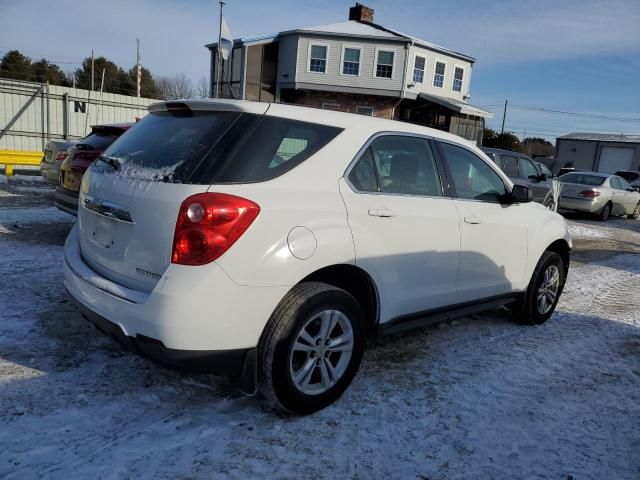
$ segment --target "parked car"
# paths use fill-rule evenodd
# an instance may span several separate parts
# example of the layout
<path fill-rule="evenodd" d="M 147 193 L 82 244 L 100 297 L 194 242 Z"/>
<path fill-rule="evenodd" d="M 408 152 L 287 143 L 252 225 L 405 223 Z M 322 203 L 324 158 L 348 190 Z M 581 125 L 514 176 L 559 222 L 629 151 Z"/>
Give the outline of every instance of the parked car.
<path fill-rule="evenodd" d="M 40 167 L 41 176 L 50 184 L 58 185 L 59 181 L 61 165 L 63 160 L 67 158 L 69 148 L 73 146 L 76 142 L 75 141 L 59 140 L 50 140 L 46 145 Z"/>
<path fill-rule="evenodd" d="M 633 219 L 640 217 L 640 193 L 634 190 L 628 182 L 619 176 L 601 173 L 587 172 L 572 172 L 559 177 L 563 187 L 559 202 L 559 209 L 591 213 L 597 215 L 601 221 L 605 221 L 612 215 L 620 216 L 625 215 Z"/>
<path fill-rule="evenodd" d="M 517 321 L 527 324 L 543 324 L 554 311 L 568 271 L 571 241 L 564 218 L 532 201 L 530 188 L 513 184 L 481 151 L 457 136 L 412 124 L 297 106 L 236 101 L 194 101 L 155 103 L 142 121 L 115 141 L 85 173 L 77 222 L 68 237 L 64 251 L 65 285 L 85 316 L 107 334 L 166 365 L 223 374 L 248 393 L 259 391 L 280 409 L 306 414 L 330 405 L 348 387 L 358 370 L 367 335 L 381 336 L 507 304 Z"/>
<path fill-rule="evenodd" d="M 626 180 L 637 191 L 640 191 L 640 171 L 618 171 L 614 174 Z"/>
<path fill-rule="evenodd" d="M 62 162 L 54 200 L 56 207 L 73 215 L 77 215 L 79 192 L 82 177 L 87 169 L 104 151 L 110 145 L 121 135 L 131 127 L 133 123 L 123 123 L 121 124 L 97 125 L 92 127 L 91 133 L 70 148 L 66 157 Z"/>
<path fill-rule="evenodd" d="M 547 168 L 543 170 L 539 162 L 535 162 L 525 155 L 511 151 L 493 148 L 484 148 L 483 146 L 482 151 L 499 166 L 514 184 L 526 186 L 532 190 L 534 201 L 541 203 L 549 208 L 554 204 L 552 192 L 551 179 L 553 177 Z"/>

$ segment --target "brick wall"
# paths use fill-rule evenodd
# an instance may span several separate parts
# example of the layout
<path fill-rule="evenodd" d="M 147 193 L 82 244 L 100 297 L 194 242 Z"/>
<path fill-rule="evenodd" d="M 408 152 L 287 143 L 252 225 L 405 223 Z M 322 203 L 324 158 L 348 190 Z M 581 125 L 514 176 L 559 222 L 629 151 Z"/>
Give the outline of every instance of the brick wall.
<path fill-rule="evenodd" d="M 319 108 L 330 108 L 344 112 L 353 113 L 358 113 L 358 107 L 373 107 L 373 116 L 390 119 L 393 118 L 394 109 L 399 99 L 378 96 L 332 92 L 310 91 L 301 91 L 297 90 L 283 93 L 281 100 L 285 103 L 291 103 L 304 106 Z"/>

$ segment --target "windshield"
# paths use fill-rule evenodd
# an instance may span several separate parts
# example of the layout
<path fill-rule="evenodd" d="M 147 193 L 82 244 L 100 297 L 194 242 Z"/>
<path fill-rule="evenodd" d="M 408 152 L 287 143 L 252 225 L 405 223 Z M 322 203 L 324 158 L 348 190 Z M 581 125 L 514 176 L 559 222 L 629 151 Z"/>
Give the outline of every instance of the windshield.
<path fill-rule="evenodd" d="M 569 173 L 559 177 L 559 181 L 566 183 L 572 183 L 591 186 L 598 186 L 603 184 L 606 177 L 599 176 L 586 174 L 574 173 Z"/>
<path fill-rule="evenodd" d="M 80 150 L 104 150 L 116 140 L 120 136 L 115 134 L 92 133 L 84 138 L 77 144 L 76 143 L 76 148 Z"/>
<path fill-rule="evenodd" d="M 194 111 L 182 112 L 178 114 L 167 112 L 152 112 L 111 145 L 102 156 L 103 162 L 97 162 L 93 168 L 107 172 L 118 171 L 117 175 L 131 178 L 179 183 L 207 184 L 216 183 L 243 183 L 265 181 L 283 174 L 301 163 L 327 144 L 342 130 L 338 128 L 281 118 L 236 112 Z"/>

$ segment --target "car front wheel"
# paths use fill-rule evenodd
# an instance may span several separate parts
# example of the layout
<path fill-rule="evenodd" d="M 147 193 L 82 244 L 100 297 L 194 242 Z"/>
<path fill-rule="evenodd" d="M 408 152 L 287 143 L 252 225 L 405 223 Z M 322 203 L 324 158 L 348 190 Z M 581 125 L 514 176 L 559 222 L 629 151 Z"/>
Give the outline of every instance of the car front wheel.
<path fill-rule="evenodd" d="M 279 409 L 299 414 L 309 414 L 328 406 L 340 397 L 352 381 L 359 367 L 365 344 L 363 318 L 360 306 L 349 293 L 330 285 L 318 282 L 306 282 L 295 286 L 283 299 L 274 312 L 262 336 L 258 350 L 260 391 L 272 405 Z"/>
<path fill-rule="evenodd" d="M 638 202 L 633 212 L 630 214 L 628 216 L 629 219 L 638 219 L 636 218 L 640 217 L 640 202 Z"/>
<path fill-rule="evenodd" d="M 556 307 L 564 285 L 564 262 L 559 254 L 549 251 L 545 251 L 535 269 L 524 298 L 513 310 L 514 319 L 520 323 L 534 325 L 544 323 L 553 313 Z"/>

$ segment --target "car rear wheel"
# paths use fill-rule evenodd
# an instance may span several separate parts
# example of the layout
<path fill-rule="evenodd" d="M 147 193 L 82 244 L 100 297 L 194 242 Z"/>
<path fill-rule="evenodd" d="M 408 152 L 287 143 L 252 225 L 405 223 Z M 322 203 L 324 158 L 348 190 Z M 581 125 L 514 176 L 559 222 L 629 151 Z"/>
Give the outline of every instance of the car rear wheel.
<path fill-rule="evenodd" d="M 640 202 L 638 202 L 633 212 L 630 214 L 628 216 L 629 219 L 638 219 L 636 218 L 640 217 Z"/>
<path fill-rule="evenodd" d="M 611 211 L 612 207 L 610 203 L 607 203 L 603 208 L 600 213 L 598 217 L 599 221 L 607 221 L 611 213 Z"/>
<path fill-rule="evenodd" d="M 542 324 L 552 315 L 556 307 L 564 285 L 564 262 L 559 254 L 549 251 L 545 251 L 535 269 L 523 300 L 512 309 L 514 319 L 520 323 L 531 325 Z"/>
<path fill-rule="evenodd" d="M 262 336 L 258 350 L 259 372 L 259 389 L 269 402 L 278 409 L 299 414 L 309 414 L 328 406 L 340 397 L 352 381 L 360 365 L 365 342 L 362 311 L 356 300 L 347 292 L 324 283 L 310 282 L 297 285 L 286 295 L 274 312 Z"/>

